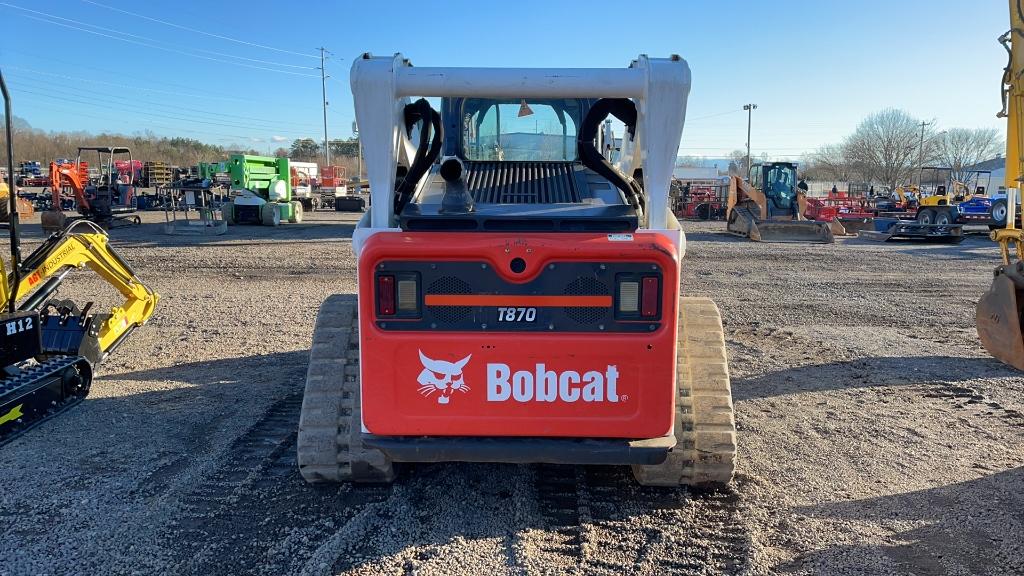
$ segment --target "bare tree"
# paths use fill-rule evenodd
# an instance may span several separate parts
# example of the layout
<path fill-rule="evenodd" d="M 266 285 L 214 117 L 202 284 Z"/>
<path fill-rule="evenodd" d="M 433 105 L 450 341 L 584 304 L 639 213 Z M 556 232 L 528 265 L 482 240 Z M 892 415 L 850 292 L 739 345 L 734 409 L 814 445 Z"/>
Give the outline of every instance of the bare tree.
<path fill-rule="evenodd" d="M 960 182 L 967 182 L 970 177 L 970 168 L 979 163 L 997 156 L 1004 147 L 1004 142 L 996 129 L 992 128 L 979 128 L 975 129 L 959 128 L 954 128 L 946 131 L 944 135 L 936 139 L 936 150 L 938 159 L 947 167 L 951 169 L 951 178 Z"/>
<path fill-rule="evenodd" d="M 749 171 L 749 167 L 747 164 L 747 158 L 745 150 L 736 149 L 731 152 L 729 156 L 730 162 L 730 171 L 733 171 L 733 164 L 735 167 L 735 173 L 742 176 L 746 176 Z"/>
<path fill-rule="evenodd" d="M 814 178 L 835 181 L 850 181 L 852 174 L 851 165 L 844 145 L 838 144 L 827 144 L 820 147 L 810 155 L 808 165 L 803 171 L 809 175 L 813 172 Z"/>
<path fill-rule="evenodd" d="M 903 110 L 889 108 L 875 113 L 862 120 L 852 135 L 848 137 L 843 146 L 845 153 L 853 168 L 864 180 L 877 180 L 889 188 L 894 188 L 911 180 L 919 159 L 921 136 L 921 126 L 919 121 Z M 923 138 L 927 141 L 932 135 L 933 130 L 926 127 Z"/>

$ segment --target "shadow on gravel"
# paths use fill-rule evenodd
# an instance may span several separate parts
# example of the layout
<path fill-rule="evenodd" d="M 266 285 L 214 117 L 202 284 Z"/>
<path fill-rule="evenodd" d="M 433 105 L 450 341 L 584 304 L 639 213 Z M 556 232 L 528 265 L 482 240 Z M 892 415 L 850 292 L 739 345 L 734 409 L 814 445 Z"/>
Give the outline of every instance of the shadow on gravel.
<path fill-rule="evenodd" d="M 249 225 L 229 226 L 226 233 L 218 236 L 190 235 L 170 235 L 164 233 L 164 223 L 146 223 L 130 228 L 112 230 L 110 235 L 114 243 L 129 243 L 133 246 L 148 247 L 171 246 L 191 246 L 214 245 L 245 246 L 249 242 L 265 244 L 268 240 L 277 243 L 286 243 L 290 241 L 320 241 L 352 238 L 355 222 L 331 222 L 305 222 L 296 224 L 284 223 L 277 227 Z"/>
<path fill-rule="evenodd" d="M 734 399 L 738 401 L 778 396 L 808 391 L 813 392 L 877 386 L 907 385 L 934 382 L 959 382 L 984 378 L 1020 377 L 1020 373 L 991 358 L 970 358 L 946 356 L 912 356 L 908 357 L 873 357 L 847 361 L 788 368 L 753 377 L 733 377 L 732 382 Z"/>
<path fill-rule="evenodd" d="M 1021 521 L 1021 512 L 1024 508 L 1024 468 L 1015 468 L 961 483 L 899 494 L 859 500 L 830 502 L 796 509 L 794 513 L 846 525 L 853 523 L 870 526 L 863 529 L 874 534 L 892 531 L 884 537 L 885 543 L 840 545 L 804 554 L 792 562 L 778 568 L 783 571 L 816 574 L 841 574 L 865 571 L 889 572 L 888 567 L 901 574 L 934 575 L 959 574 L 1016 574 L 1024 564 L 1024 525 Z M 906 529 L 909 524 L 917 527 Z"/>
<path fill-rule="evenodd" d="M 687 242 L 729 243 L 746 243 L 750 242 L 747 238 L 739 237 L 727 232 L 724 229 L 717 232 L 685 232 Z"/>
<path fill-rule="evenodd" d="M 309 485 L 299 476 L 295 456 L 295 439 L 308 350 L 198 362 L 107 376 L 111 379 L 188 383 L 186 388 L 86 401 L 91 408 L 118 415 L 122 418 L 150 420 L 138 430 L 163 427 L 171 444 L 161 453 L 157 466 L 132 479 L 134 486 L 125 497 L 125 507 L 159 507 L 167 512 L 153 515 L 152 539 L 161 543 L 168 573 L 209 575 L 329 573 L 447 573 L 471 569 L 452 560 L 477 561 L 477 573 L 542 571 L 619 574 L 636 573 L 741 573 L 749 563 L 751 539 L 740 509 L 738 487 L 722 494 L 636 486 L 628 467 L 476 464 L 428 464 L 403 466 L 394 485 Z M 247 393 L 273 399 L 263 413 L 242 410 L 237 401 Z"/>

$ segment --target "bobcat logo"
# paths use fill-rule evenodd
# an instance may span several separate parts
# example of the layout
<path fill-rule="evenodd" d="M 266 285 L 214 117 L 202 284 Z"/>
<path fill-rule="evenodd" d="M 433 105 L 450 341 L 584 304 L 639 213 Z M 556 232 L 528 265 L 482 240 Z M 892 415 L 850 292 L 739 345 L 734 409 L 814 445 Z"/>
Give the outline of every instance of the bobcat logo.
<path fill-rule="evenodd" d="M 441 392 L 437 399 L 438 404 L 448 404 L 453 390 L 465 393 L 471 389 L 464 381 L 462 371 L 464 366 L 468 363 L 473 355 L 469 355 L 455 363 L 446 361 L 430 359 L 419 350 L 419 357 L 424 368 L 418 376 L 417 381 L 420 386 L 418 390 L 422 396 L 429 397 L 436 392 Z"/>

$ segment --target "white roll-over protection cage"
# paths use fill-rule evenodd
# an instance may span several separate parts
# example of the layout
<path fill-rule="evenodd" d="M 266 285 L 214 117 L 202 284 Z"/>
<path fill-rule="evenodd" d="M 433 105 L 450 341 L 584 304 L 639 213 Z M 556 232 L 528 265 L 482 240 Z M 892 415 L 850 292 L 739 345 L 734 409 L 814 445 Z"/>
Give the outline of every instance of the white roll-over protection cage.
<path fill-rule="evenodd" d="M 675 241 L 682 255 L 683 238 L 668 203 L 670 184 L 683 129 L 691 76 L 687 63 L 680 56 L 654 59 L 642 54 L 625 69 L 599 68 L 459 68 L 415 67 L 399 53 L 385 58 L 364 54 L 353 62 L 350 80 L 373 206 L 354 231 L 353 242 L 357 254 L 364 239 L 373 233 L 394 229 L 393 199 L 396 168 L 399 160 L 413 158 L 415 146 L 404 131 L 403 110 L 413 97 L 548 98 L 631 98 L 636 105 L 638 114 L 636 133 L 632 141 L 625 135 L 617 167 L 626 175 L 631 175 L 637 167 L 642 169 L 647 209 L 641 228 L 664 233 Z"/>

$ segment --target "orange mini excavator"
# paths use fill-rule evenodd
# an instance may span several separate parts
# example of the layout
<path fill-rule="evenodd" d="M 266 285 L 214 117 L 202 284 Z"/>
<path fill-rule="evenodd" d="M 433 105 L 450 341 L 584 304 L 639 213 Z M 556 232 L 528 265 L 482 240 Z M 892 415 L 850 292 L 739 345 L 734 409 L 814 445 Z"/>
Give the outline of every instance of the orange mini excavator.
<path fill-rule="evenodd" d="M 53 232 L 64 229 L 67 219 L 62 208 L 63 189 L 71 189 L 76 203 L 78 212 L 86 219 L 106 228 L 111 228 L 118 222 L 126 221 L 132 224 L 141 224 L 139 216 L 125 216 L 136 211 L 134 177 L 132 170 L 122 179 L 115 165 L 115 158 L 119 155 L 126 155 L 131 160 L 131 150 L 125 147 L 79 147 L 77 160 L 73 163 L 50 163 L 50 184 L 52 196 L 52 208 L 40 215 L 43 231 Z M 88 181 L 87 171 L 82 169 L 85 164 L 82 160 L 82 152 L 96 152 L 102 172 L 99 182 L 95 185 Z"/>

